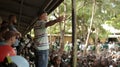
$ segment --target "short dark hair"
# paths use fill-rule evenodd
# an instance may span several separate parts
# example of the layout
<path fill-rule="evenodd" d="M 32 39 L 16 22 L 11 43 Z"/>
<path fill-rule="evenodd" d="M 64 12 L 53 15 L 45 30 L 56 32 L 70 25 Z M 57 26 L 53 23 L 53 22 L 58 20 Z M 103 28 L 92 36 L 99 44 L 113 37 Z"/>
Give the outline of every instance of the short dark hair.
<path fill-rule="evenodd" d="M 5 40 L 9 40 L 10 38 L 14 36 L 18 36 L 20 34 L 18 32 L 14 31 L 7 31 L 2 35 Z"/>

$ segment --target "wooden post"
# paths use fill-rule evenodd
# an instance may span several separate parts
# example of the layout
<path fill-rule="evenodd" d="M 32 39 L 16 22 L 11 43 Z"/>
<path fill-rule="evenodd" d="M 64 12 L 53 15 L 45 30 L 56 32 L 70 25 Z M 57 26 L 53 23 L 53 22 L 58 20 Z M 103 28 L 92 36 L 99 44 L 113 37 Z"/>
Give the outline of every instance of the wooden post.
<path fill-rule="evenodd" d="M 17 25 L 19 29 L 20 25 L 21 19 L 23 7 L 24 0 L 21 0 L 19 13 L 18 25 Z"/>
<path fill-rule="evenodd" d="M 73 64 L 72 67 L 77 67 L 77 50 L 76 37 L 76 0 L 72 0 L 72 45 L 73 45 L 72 49 L 73 51 L 72 56 L 72 60 Z"/>

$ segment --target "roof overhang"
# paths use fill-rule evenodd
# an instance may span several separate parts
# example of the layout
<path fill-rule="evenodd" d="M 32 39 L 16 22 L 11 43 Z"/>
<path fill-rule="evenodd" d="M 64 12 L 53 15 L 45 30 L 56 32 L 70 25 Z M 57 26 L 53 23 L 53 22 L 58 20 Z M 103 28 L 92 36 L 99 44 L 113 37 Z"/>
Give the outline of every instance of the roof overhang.
<path fill-rule="evenodd" d="M 35 22 L 36 21 L 38 12 L 41 13 L 39 12 L 45 11 L 49 13 L 50 13 L 64 1 L 62 0 L 0 0 L 0 16 L 1 16 L 3 20 L 7 20 L 8 16 L 12 14 L 16 15 L 18 20 L 18 25 L 16 25 L 17 29 L 24 35 L 32 29 L 32 27 Z"/>

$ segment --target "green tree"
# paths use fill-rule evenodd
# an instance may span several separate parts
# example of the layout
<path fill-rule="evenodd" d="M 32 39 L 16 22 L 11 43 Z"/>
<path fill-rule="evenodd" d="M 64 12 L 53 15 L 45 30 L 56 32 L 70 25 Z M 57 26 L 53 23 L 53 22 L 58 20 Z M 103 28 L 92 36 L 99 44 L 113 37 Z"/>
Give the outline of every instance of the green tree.
<path fill-rule="evenodd" d="M 103 30 L 102 24 L 106 23 L 109 24 L 118 29 L 120 29 L 120 9 L 119 11 L 120 7 L 120 3 L 119 5 L 120 1 L 118 0 L 95 0 L 95 13 L 92 26 L 92 30 L 90 34 L 90 38 L 92 38 L 94 42 L 94 44 L 97 44 L 98 37 L 99 39 L 103 38 L 107 38 L 107 37 L 109 33 L 109 32 L 104 29 Z M 77 35 L 78 37 L 77 38 L 81 39 L 84 43 L 86 39 L 86 35 L 88 34 L 88 28 L 90 24 L 90 20 L 92 13 L 91 15 L 92 9 L 91 10 L 92 4 L 92 0 L 77 0 L 76 4 L 77 6 L 76 5 L 77 11 L 77 30 L 78 28 Z M 59 13 L 57 12 L 57 8 L 53 13 L 52 12 L 50 16 L 54 16 L 55 17 L 65 13 L 67 16 L 65 27 L 64 26 L 64 24 L 61 24 L 63 30 L 64 27 L 65 28 L 64 31 L 65 34 L 70 34 L 72 33 L 71 29 L 72 31 L 71 18 L 71 0 L 64 0 L 66 1 L 62 3 L 59 8 Z M 59 34 L 60 32 L 60 28 L 59 24 L 55 24 L 55 25 L 49 28 L 48 31 L 49 31 L 53 34 Z M 66 11 L 64 11 L 64 6 L 66 6 Z"/>

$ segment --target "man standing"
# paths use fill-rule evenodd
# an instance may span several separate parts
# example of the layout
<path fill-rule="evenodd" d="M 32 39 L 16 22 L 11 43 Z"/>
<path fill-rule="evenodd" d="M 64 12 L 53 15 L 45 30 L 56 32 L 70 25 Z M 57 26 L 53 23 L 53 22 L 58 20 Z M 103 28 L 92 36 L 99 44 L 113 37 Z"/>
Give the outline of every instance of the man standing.
<path fill-rule="evenodd" d="M 15 27 L 16 22 L 17 24 L 17 19 L 15 15 L 10 15 L 8 18 L 9 22 L 8 23 L 9 30 L 15 31 L 18 32 L 18 31 Z"/>
<path fill-rule="evenodd" d="M 48 63 L 49 48 L 49 44 L 48 39 L 47 30 L 46 32 L 47 27 L 51 26 L 58 22 L 60 22 L 64 19 L 63 16 L 60 17 L 54 20 L 47 22 L 47 15 L 48 17 L 47 12 L 41 12 L 43 13 L 39 14 L 38 19 L 39 20 L 35 23 L 34 28 L 35 39 L 33 40 L 35 40 L 36 50 L 35 54 L 36 56 L 36 63 L 35 61 L 36 67 L 47 67 Z"/>

